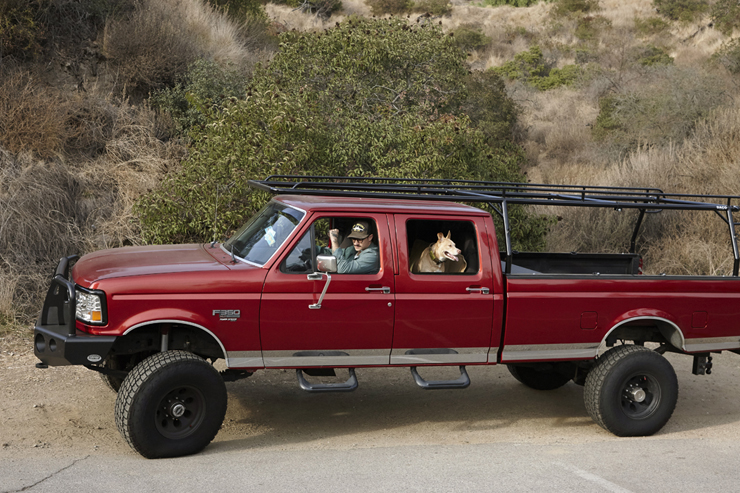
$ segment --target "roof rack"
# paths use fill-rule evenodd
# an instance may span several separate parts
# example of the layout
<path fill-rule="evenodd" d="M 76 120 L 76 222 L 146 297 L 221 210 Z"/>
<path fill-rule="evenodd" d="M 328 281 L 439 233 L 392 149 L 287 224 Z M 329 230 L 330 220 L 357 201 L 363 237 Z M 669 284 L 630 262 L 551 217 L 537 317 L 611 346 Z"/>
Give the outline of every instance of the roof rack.
<path fill-rule="evenodd" d="M 512 253 L 508 205 L 513 204 L 583 207 L 607 207 L 617 209 L 636 209 L 640 211 L 630 244 L 630 254 L 635 252 L 638 233 L 645 213 L 655 213 L 664 210 L 697 210 L 714 211 L 729 227 L 734 258 L 733 275 L 737 276 L 740 269 L 740 253 L 737 240 L 737 227 L 740 223 L 733 220 L 733 213 L 740 211 L 740 196 L 722 195 L 666 193 L 657 188 L 617 187 L 582 185 L 563 185 L 463 180 L 395 178 L 372 177 L 368 178 L 332 176 L 272 175 L 263 180 L 249 180 L 249 186 L 275 194 L 291 194 L 367 198 L 410 199 L 436 200 L 462 202 L 479 202 L 489 204 L 503 220 L 505 232 L 508 270 Z"/>

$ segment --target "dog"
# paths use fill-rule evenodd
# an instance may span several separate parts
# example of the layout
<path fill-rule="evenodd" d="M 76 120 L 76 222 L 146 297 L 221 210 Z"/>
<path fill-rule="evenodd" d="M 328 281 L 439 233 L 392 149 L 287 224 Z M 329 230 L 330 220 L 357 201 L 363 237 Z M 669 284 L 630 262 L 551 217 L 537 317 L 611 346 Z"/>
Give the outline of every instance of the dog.
<path fill-rule="evenodd" d="M 413 262 L 411 269 L 412 273 L 459 273 L 464 272 L 467 267 L 467 263 L 460 250 L 451 239 L 451 233 L 449 230 L 446 237 L 441 232 L 437 234 L 438 240 L 425 248 L 419 255 L 418 259 Z"/>

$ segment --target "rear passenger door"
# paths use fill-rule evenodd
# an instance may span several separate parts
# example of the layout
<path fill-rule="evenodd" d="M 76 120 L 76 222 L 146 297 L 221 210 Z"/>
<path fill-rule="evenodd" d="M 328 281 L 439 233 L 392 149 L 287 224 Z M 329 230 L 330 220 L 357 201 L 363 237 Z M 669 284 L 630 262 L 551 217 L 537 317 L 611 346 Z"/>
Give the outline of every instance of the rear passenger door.
<path fill-rule="evenodd" d="M 480 237 L 486 230 L 484 218 L 478 217 L 403 215 L 395 215 L 395 224 L 399 262 L 399 269 L 396 278 L 396 311 L 391 364 L 413 365 L 422 364 L 486 363 L 491 342 L 493 310 L 493 294 L 491 258 L 486 245 L 481 245 Z M 428 254 L 426 247 L 436 242 L 439 233 L 446 236 L 448 232 L 468 264 L 463 273 L 413 273 L 411 267 L 420 256 Z"/>

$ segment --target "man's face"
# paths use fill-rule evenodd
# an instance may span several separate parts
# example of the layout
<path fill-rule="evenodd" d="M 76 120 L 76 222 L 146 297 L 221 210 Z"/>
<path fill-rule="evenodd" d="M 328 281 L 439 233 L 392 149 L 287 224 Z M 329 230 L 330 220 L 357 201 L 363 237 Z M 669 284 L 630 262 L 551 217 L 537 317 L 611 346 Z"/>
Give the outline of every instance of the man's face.
<path fill-rule="evenodd" d="M 365 239 L 361 239 L 353 238 L 352 239 L 353 246 L 357 252 L 359 252 L 369 247 L 371 243 L 373 235 L 371 234 L 366 237 Z"/>

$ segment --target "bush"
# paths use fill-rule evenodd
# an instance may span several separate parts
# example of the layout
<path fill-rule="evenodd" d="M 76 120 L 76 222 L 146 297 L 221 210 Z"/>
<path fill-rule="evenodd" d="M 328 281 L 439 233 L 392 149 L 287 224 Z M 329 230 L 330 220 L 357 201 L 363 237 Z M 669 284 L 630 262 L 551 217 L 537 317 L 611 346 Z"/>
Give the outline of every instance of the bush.
<path fill-rule="evenodd" d="M 662 16 L 671 20 L 676 21 L 691 22 L 699 15 L 708 11 L 709 6 L 706 0 L 653 0 L 653 5 Z"/>
<path fill-rule="evenodd" d="M 511 80 L 518 80 L 528 84 L 540 90 L 546 90 L 565 85 L 569 85 L 576 81 L 582 74 L 582 69 L 576 65 L 566 65 L 562 69 L 550 68 L 546 62 L 539 46 L 533 46 L 528 51 L 517 54 L 513 60 L 504 64 L 503 66 L 489 69 L 495 73 Z"/>
<path fill-rule="evenodd" d="M 468 115 L 477 128 L 486 136 L 488 142 L 492 144 L 503 141 L 510 140 L 519 114 L 519 108 L 513 100 L 507 96 L 503 80 L 493 70 L 482 71 L 474 70 L 464 78 L 464 95 L 457 113 Z"/>
<path fill-rule="evenodd" d="M 266 199 L 265 195 L 248 189 L 246 180 L 274 174 L 309 174 L 343 176 L 376 176 L 523 181 L 520 166 L 524 160 L 522 150 L 509 141 L 493 145 L 487 137 L 460 109 L 479 93 L 468 93 L 462 85 L 467 70 L 462 53 L 438 26 L 412 27 L 400 19 L 351 19 L 321 33 L 288 32 L 281 35 L 282 49 L 269 64 L 256 70 L 245 100 L 228 101 L 222 110 L 206 110 L 207 124 L 192 131 L 192 152 L 183 165 L 182 172 L 171 176 L 161 187 L 139 201 L 138 209 L 147 242 L 200 241 L 221 237 L 241 225 Z M 520 228 L 532 234 L 516 236 L 520 245 L 540 245 L 545 226 L 542 220 L 520 212 L 517 219 L 531 227 Z M 497 118 L 493 113 L 479 116 L 481 122 Z M 218 225 L 212 219 L 218 210 Z M 495 76 L 487 81 L 495 87 Z"/>
<path fill-rule="evenodd" d="M 367 4 L 370 8 L 372 13 L 378 16 L 389 15 L 399 15 L 408 13 L 412 11 L 414 5 L 413 0 L 367 0 Z"/>
<path fill-rule="evenodd" d="M 539 2 L 540 0 L 483 0 L 481 5 L 494 7 L 501 6 L 526 7 L 529 7 Z M 548 0 L 542 0 L 543 1 L 550 1 Z"/>
<path fill-rule="evenodd" d="M 711 16 L 716 29 L 727 36 L 731 36 L 734 29 L 740 28 L 740 3 L 736 0 L 717 0 L 711 8 Z"/>
<path fill-rule="evenodd" d="M 238 22 L 242 22 L 249 18 L 266 18 L 266 13 L 260 0 L 208 0 L 208 2 L 215 7 L 219 8 L 226 12 L 230 17 Z"/>
<path fill-rule="evenodd" d="M 481 28 L 471 24 L 461 24 L 454 32 L 454 42 L 459 48 L 465 52 L 476 50 L 483 48 L 491 43 L 491 38 L 482 33 Z"/>
<path fill-rule="evenodd" d="M 178 78 L 178 81 L 174 87 L 165 89 L 154 94 L 150 100 L 152 106 L 169 112 L 179 133 L 186 134 L 193 127 L 205 125 L 206 121 L 202 106 L 220 108 L 228 98 L 244 98 L 246 84 L 244 74 L 235 69 L 226 69 L 211 61 L 200 59 L 190 65 L 187 72 Z"/>
<path fill-rule="evenodd" d="M 644 19 L 638 18 L 634 18 L 635 28 L 638 33 L 643 36 L 649 36 L 659 34 L 664 32 L 668 29 L 669 25 L 667 22 L 657 17 L 649 17 Z"/>
<path fill-rule="evenodd" d="M 646 67 L 658 65 L 673 65 L 674 60 L 664 49 L 651 45 L 640 51 L 637 58 L 639 64 Z"/>
<path fill-rule="evenodd" d="M 591 41 L 597 38 L 598 34 L 611 26 L 611 21 L 601 16 L 586 16 L 579 19 L 574 33 L 576 37 L 584 41 Z"/>
<path fill-rule="evenodd" d="M 19 6 L 10 8 L 8 4 L 4 8 L 0 8 L 0 53 L 3 57 L 8 56 L 23 59 L 32 59 L 41 53 L 41 44 L 44 39 L 42 27 L 35 20 L 35 12 L 28 6 Z"/>
<path fill-rule="evenodd" d="M 712 60 L 720 64 L 733 74 L 740 74 L 740 39 L 734 39 L 722 45 L 712 56 Z"/>
<path fill-rule="evenodd" d="M 413 10 L 429 13 L 434 16 L 441 16 L 449 14 L 452 9 L 451 5 L 448 0 L 420 0 L 414 3 Z"/>
<path fill-rule="evenodd" d="M 705 117 L 716 107 L 726 102 L 728 97 L 721 81 L 712 75 L 697 73 L 691 70 L 671 66 L 655 67 L 648 76 L 648 80 L 630 90 L 625 89 L 600 101 L 600 111 L 593 129 L 594 138 L 613 144 L 621 151 L 634 149 L 639 145 L 656 145 L 682 141 L 690 132 L 698 120 Z"/>
<path fill-rule="evenodd" d="M 555 15 L 560 17 L 574 15 L 591 13 L 601 9 L 597 0 L 555 0 L 555 5 L 552 11 Z"/>

